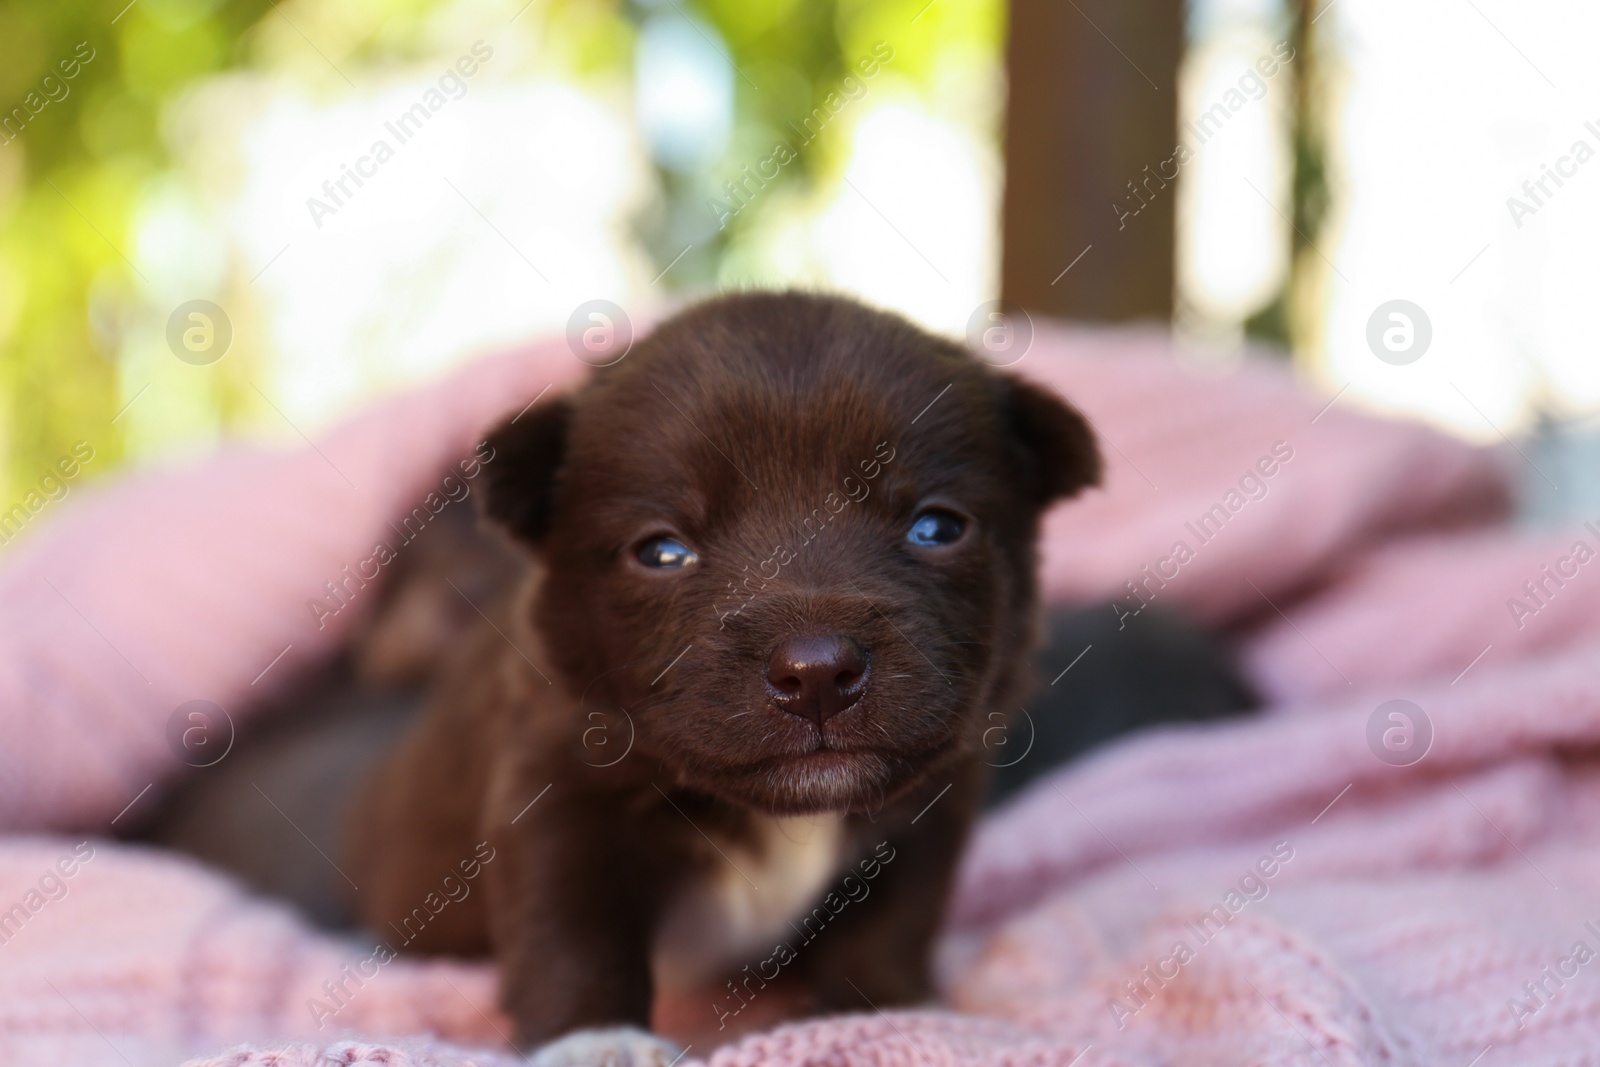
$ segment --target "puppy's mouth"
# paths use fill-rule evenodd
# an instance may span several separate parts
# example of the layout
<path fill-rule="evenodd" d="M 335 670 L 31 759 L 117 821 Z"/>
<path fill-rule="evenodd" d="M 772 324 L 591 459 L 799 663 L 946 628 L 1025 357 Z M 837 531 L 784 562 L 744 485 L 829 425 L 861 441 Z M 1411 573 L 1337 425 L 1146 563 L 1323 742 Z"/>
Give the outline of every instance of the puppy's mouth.
<path fill-rule="evenodd" d="M 958 744 L 953 736 L 927 751 L 907 752 L 893 749 L 840 746 L 820 737 L 809 750 L 770 757 L 739 769 L 741 773 L 728 777 L 737 781 L 733 788 L 747 801 L 781 814 L 814 814 L 877 810 L 920 781 L 925 772 Z"/>
<path fill-rule="evenodd" d="M 879 806 L 885 801 L 902 760 L 884 753 L 867 750 L 849 750 L 820 745 L 810 752 L 767 760 L 753 768 L 745 780 L 760 793 L 760 800 L 773 810 L 796 814 L 846 811 Z"/>

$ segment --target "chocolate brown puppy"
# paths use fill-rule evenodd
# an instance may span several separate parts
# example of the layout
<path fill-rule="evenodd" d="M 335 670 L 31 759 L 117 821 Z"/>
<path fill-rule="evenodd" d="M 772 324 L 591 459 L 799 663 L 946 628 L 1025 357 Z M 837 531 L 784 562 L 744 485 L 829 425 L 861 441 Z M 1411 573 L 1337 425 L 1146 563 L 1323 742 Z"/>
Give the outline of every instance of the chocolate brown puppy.
<path fill-rule="evenodd" d="M 569 396 L 537 402 L 492 432 L 484 508 L 529 555 L 527 587 L 498 626 L 486 626 L 445 681 L 425 718 L 366 787 L 353 817 L 351 850 L 363 919 L 428 951 L 494 951 L 517 1041 L 539 1063 L 667 1063 L 676 1049 L 647 1032 L 657 988 L 712 983 L 727 992 L 706 1010 L 724 1023 L 772 982 L 804 988 L 811 1010 L 869 1010 L 922 1001 L 931 994 L 929 956 L 957 859 L 983 791 L 982 733 L 1026 696 L 1036 635 L 1035 540 L 1042 510 L 1098 481 L 1100 457 L 1086 420 L 1051 391 L 995 371 L 956 344 L 846 299 L 797 293 L 742 293 L 699 304 L 668 321 Z M 485 889 L 435 912 L 423 904 L 466 861 Z"/>

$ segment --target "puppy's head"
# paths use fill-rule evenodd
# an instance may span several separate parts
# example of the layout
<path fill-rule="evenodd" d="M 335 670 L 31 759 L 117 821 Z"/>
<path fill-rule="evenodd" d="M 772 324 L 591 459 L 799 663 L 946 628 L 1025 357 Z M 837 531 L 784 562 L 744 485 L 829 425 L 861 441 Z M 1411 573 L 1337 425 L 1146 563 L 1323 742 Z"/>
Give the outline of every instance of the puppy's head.
<path fill-rule="evenodd" d="M 1032 643 L 1035 535 L 1042 510 L 1098 480 L 1100 465 L 1092 434 L 1079 414 L 1045 389 L 997 373 L 955 344 L 929 335 L 899 318 L 834 297 L 769 293 L 736 295 L 698 305 L 666 323 L 569 398 L 542 402 L 493 433 L 486 509 L 539 557 L 542 575 L 531 619 L 566 686 L 587 704 L 625 710 L 634 724 L 636 752 L 659 763 L 683 786 L 774 812 L 870 810 L 976 746 L 993 701 L 1013 691 Z"/>

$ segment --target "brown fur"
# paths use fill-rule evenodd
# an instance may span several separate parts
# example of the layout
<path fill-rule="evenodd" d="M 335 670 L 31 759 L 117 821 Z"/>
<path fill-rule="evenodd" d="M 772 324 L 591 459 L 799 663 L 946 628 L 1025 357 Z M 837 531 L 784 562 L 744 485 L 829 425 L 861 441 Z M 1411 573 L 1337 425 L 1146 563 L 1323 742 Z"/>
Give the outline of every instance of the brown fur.
<path fill-rule="evenodd" d="M 885 854 L 867 895 L 842 910 L 784 966 L 820 1010 L 908 1004 L 930 995 L 929 953 L 956 860 L 983 789 L 980 738 L 991 711 L 1010 712 L 1025 695 L 1036 629 L 1035 538 L 1042 509 L 1098 480 L 1099 458 L 1086 422 L 1052 393 L 994 371 L 956 345 L 842 298 L 751 293 L 705 302 L 668 321 L 568 398 L 542 401 L 493 433 L 486 511 L 531 553 L 529 586 L 499 630 L 485 626 L 442 685 L 430 712 L 366 788 L 352 823 L 352 859 L 364 920 L 377 931 L 399 925 L 482 840 L 496 851 L 482 869 L 485 889 L 442 911 L 414 940 L 425 951 L 495 951 L 502 968 L 502 997 L 521 1042 L 540 1043 L 584 1027 L 650 1024 L 656 936 L 674 900 L 760 843 L 765 816 L 842 812 L 845 841 L 829 884 Z M 871 664 L 864 697 L 823 724 L 780 710 L 766 682 L 767 659 L 782 640 L 819 633 L 849 635 Z M 905 531 L 929 500 L 970 518 L 964 541 L 933 550 L 908 545 Z M 632 556 L 641 539 L 670 531 L 700 557 L 681 572 L 648 572 Z"/>

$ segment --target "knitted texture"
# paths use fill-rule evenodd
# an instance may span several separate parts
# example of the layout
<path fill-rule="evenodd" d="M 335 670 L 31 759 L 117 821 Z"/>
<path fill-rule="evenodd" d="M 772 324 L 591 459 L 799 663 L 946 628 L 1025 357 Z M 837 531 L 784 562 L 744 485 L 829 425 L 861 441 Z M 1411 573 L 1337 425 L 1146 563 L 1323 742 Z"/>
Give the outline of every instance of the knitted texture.
<path fill-rule="evenodd" d="M 1157 334 L 1044 329 L 1018 370 L 1060 388 L 1091 417 L 1107 447 L 1107 486 L 1049 516 L 1041 572 L 1052 597 L 1111 601 L 1131 628 L 1143 601 L 1167 602 L 1248 632 L 1247 662 L 1276 705 L 1260 718 L 1133 737 L 1043 781 L 982 825 L 963 866 L 940 959 L 944 1006 L 804 1021 L 691 1055 L 722 1067 L 766 1065 L 1356 1065 L 1580 1064 L 1600 1062 L 1600 873 L 1600 566 L 1524 591 L 1588 532 L 1530 538 L 1493 525 L 1508 496 L 1500 459 L 1413 425 L 1378 420 L 1303 393 L 1280 368 L 1252 364 L 1220 377 L 1186 371 Z M 214 700 L 242 722 L 268 693 L 335 651 L 364 602 L 320 619 L 306 604 L 427 495 L 495 418 L 584 370 L 558 344 L 482 361 L 437 384 L 384 402 L 301 449 L 231 448 L 203 463 L 75 490 L 0 559 L 0 913 L 0 1064 L 224 1067 L 497 1067 L 516 1062 L 487 965 L 399 960 L 371 966 L 372 945 L 327 937 L 190 860 L 97 837 L 187 770 L 167 747 L 167 718 L 184 700 Z M 1395 698 L 1421 708 L 1433 735 L 1425 758 L 1406 767 L 1373 738 L 1374 711 Z"/>

